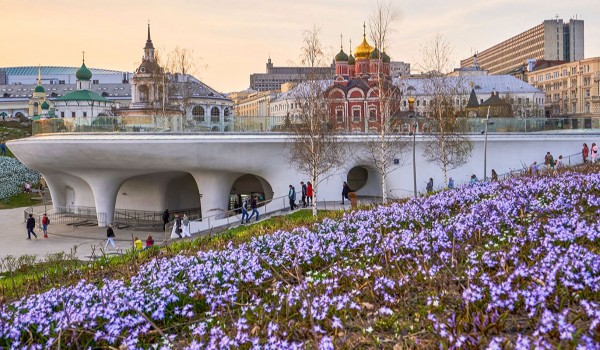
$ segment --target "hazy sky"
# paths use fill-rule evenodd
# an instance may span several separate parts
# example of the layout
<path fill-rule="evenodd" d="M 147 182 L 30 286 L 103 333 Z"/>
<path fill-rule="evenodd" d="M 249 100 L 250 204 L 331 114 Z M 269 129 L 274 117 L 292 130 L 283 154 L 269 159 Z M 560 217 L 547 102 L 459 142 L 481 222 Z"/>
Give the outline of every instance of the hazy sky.
<path fill-rule="evenodd" d="M 265 63 L 270 54 L 274 65 L 298 65 L 303 32 L 314 25 L 321 28 L 321 40 L 333 55 L 339 51 L 340 34 L 344 34 L 344 50 L 348 52 L 348 38 L 355 48 L 362 38 L 362 23 L 367 20 L 376 0 L 171 0 L 112 0 L 96 1 L 52 0 L 0 0 L 0 66 L 44 65 L 77 66 L 81 64 L 81 51 L 85 51 L 87 67 L 132 71 L 140 64 L 146 37 L 147 20 L 151 23 L 153 41 L 156 48 L 166 53 L 177 46 L 193 50 L 197 59 L 195 76 L 224 93 L 248 88 L 250 73 L 265 73 Z M 388 52 L 392 59 L 416 64 L 420 59 L 420 47 L 441 32 L 451 44 L 456 65 L 474 51 L 485 49 L 557 15 L 566 20 L 576 17 L 585 21 L 585 57 L 600 56 L 600 7 L 597 0 L 547 1 L 499 0 L 474 1 L 470 0 L 394 0 L 400 16 L 389 39 Z"/>

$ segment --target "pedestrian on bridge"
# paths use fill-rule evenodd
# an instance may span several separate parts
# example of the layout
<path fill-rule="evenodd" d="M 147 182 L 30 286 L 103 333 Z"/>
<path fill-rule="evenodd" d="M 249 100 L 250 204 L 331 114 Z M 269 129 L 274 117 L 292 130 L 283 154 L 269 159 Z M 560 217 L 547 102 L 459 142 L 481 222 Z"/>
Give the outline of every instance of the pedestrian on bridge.
<path fill-rule="evenodd" d="M 296 195 L 295 189 L 292 185 L 289 185 L 289 190 L 288 195 L 290 207 L 290 211 L 292 211 L 299 206 L 295 205 Z"/>
<path fill-rule="evenodd" d="M 182 220 L 183 230 L 182 236 L 185 237 L 191 237 L 190 230 L 190 223 L 189 218 L 185 212 Z"/>
<path fill-rule="evenodd" d="M 256 214 L 256 218 L 255 221 L 258 221 L 259 219 L 259 213 L 257 209 L 257 196 L 254 196 L 251 201 L 251 207 L 252 211 L 246 222 L 247 223 L 249 222 L 252 217 Z"/>
<path fill-rule="evenodd" d="M 313 204 L 313 186 L 311 182 L 309 180 L 307 183 L 307 201 L 308 205 L 312 206 Z"/>
<path fill-rule="evenodd" d="M 583 143 L 582 153 L 583 163 L 587 163 L 588 160 L 587 160 L 589 153 L 589 149 L 587 144 L 585 143 Z"/>
<path fill-rule="evenodd" d="M 598 145 L 597 147 L 596 143 L 592 143 L 591 152 L 591 160 L 593 165 L 596 161 L 598 154 Z"/>
<path fill-rule="evenodd" d="M 430 177 L 428 183 L 427 181 L 426 189 L 427 193 L 432 193 L 433 191 L 433 179 L 431 178 Z"/>
<path fill-rule="evenodd" d="M 246 198 L 244 198 L 242 202 L 242 207 L 241 205 L 242 210 L 242 214 L 241 223 L 243 224 L 248 221 L 249 221 L 248 206 L 248 202 Z"/>
<path fill-rule="evenodd" d="M 339 203 L 343 205 L 345 203 L 345 199 L 349 199 L 349 195 L 350 189 L 346 181 L 343 182 L 342 197 L 342 201 L 343 202 Z"/>
<path fill-rule="evenodd" d="M 307 185 L 302 181 L 300 182 L 301 188 L 301 192 L 302 196 L 301 199 L 303 204 L 303 208 L 306 208 L 307 204 L 306 200 L 307 194 Z"/>
<path fill-rule="evenodd" d="M 554 161 L 553 157 L 549 151 L 548 151 L 545 157 L 545 163 L 544 163 L 549 170 L 554 170 Z"/>

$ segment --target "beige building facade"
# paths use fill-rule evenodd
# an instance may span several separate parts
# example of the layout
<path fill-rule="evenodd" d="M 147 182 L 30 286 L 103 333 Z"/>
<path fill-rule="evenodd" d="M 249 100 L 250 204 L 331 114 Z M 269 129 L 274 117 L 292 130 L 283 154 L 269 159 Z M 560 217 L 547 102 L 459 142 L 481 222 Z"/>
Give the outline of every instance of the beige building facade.
<path fill-rule="evenodd" d="M 527 77 L 529 83 L 545 92 L 545 112 L 546 116 L 562 116 L 567 115 L 571 116 L 600 115 L 600 57 L 595 57 L 528 72 Z"/>
<path fill-rule="evenodd" d="M 505 74 L 525 65 L 528 60 L 562 60 L 571 62 L 584 59 L 584 24 L 583 20 L 572 19 L 567 22 L 560 19 L 544 20 L 538 25 L 477 54 L 477 59 L 482 69 L 488 70 L 490 74 Z M 461 67 L 468 67 L 473 66 L 474 56 L 461 60 Z"/>

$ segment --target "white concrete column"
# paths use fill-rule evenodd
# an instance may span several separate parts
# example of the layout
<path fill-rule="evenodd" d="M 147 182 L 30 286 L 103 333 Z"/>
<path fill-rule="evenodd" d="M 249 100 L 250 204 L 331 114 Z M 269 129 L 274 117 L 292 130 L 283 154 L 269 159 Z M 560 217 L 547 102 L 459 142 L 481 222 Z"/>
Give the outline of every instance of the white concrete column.
<path fill-rule="evenodd" d="M 202 217 L 206 217 L 218 214 L 220 212 L 219 209 L 225 211 L 228 209 L 228 201 L 232 186 L 236 179 L 244 174 L 234 173 L 230 173 L 222 171 L 205 171 L 191 171 L 190 173 L 195 179 L 201 198 L 201 205 Z"/>
<path fill-rule="evenodd" d="M 114 178 L 96 178 L 88 182 L 93 192 L 97 216 L 98 224 L 99 227 L 104 227 L 113 222 L 116 199 L 117 194 L 122 182 L 122 180 Z"/>
<path fill-rule="evenodd" d="M 45 180 L 51 195 L 53 207 L 55 212 L 59 211 L 60 207 L 66 207 L 66 195 L 64 182 L 61 180 L 61 176 L 58 174 L 44 172 L 42 175 Z"/>

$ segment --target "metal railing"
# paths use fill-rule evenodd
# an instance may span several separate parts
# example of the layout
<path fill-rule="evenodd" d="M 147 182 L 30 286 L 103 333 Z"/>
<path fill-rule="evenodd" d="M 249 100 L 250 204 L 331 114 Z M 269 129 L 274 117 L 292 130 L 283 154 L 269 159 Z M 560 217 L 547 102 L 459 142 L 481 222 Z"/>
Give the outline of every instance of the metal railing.
<path fill-rule="evenodd" d="M 231 117 L 230 121 L 225 123 L 197 122 L 193 118 L 179 117 L 171 119 L 160 116 L 102 116 L 98 117 L 76 118 L 59 118 L 41 119 L 33 122 L 32 135 L 69 132 L 74 133 L 179 133 L 218 132 L 281 132 L 286 130 L 285 123 L 285 118 L 275 116 Z M 600 116 L 592 117 L 535 118 L 499 117 L 490 118 L 495 123 L 488 126 L 488 132 L 508 132 L 525 133 L 545 131 L 600 129 Z M 467 126 L 466 132 L 479 133 L 482 129 L 482 122 L 485 118 L 475 117 L 471 118 L 465 118 Z M 400 132 L 405 124 L 413 124 L 416 119 L 398 118 L 394 120 L 399 126 Z M 416 120 L 420 128 L 426 127 L 428 123 L 428 118 L 417 116 Z M 345 133 L 344 129 L 340 129 L 339 133 Z"/>
<path fill-rule="evenodd" d="M 106 221 L 106 213 L 97 213 L 96 210 L 88 210 L 68 211 L 68 210 L 52 212 L 40 211 L 34 210 L 37 208 L 35 207 L 24 209 L 24 220 L 26 221 L 31 213 L 36 221 L 37 226 L 41 226 L 41 220 L 45 212 L 50 220 L 50 224 L 58 224 L 71 225 L 75 227 L 85 225 L 90 226 L 94 226 L 98 224 L 99 219 L 101 223 Z"/>
<path fill-rule="evenodd" d="M 517 169 L 513 169 L 505 173 L 499 174 L 498 177 L 500 179 L 504 179 L 516 176 L 520 176 L 525 174 L 529 174 L 530 170 L 531 164 L 523 164 L 522 168 Z M 581 152 L 565 156 L 563 156 L 561 166 L 572 166 L 582 164 L 583 160 Z M 548 165 L 544 164 L 545 160 L 542 160 L 537 162 L 538 171 L 547 171 Z M 556 161 L 559 158 L 555 158 Z"/>
<path fill-rule="evenodd" d="M 188 216 L 190 228 L 190 234 L 194 235 L 200 232 L 216 228 L 230 227 L 232 225 L 241 223 L 242 207 L 238 207 L 230 210 L 223 210 L 216 214 L 204 217 L 192 217 Z M 287 195 L 263 201 L 257 203 L 259 215 L 265 215 L 282 210 L 289 206 L 289 200 Z M 171 235 L 175 221 L 171 221 L 166 227 L 165 236 Z M 252 209 L 248 208 L 248 213 L 252 213 Z"/>

